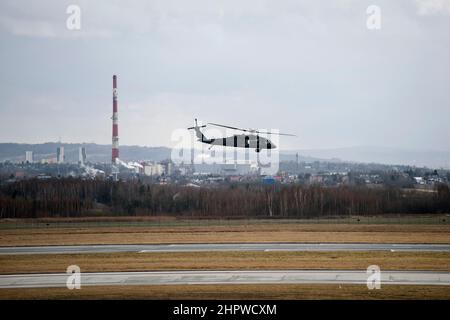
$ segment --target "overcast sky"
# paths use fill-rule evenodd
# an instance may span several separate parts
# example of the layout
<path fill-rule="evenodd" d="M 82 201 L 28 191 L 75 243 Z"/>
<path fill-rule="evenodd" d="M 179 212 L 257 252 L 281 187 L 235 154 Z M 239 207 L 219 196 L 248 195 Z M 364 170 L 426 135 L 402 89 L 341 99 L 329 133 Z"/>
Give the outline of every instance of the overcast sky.
<path fill-rule="evenodd" d="M 299 138 L 282 138 L 279 145 L 284 149 L 345 147 L 366 145 L 418 149 L 450 149 L 450 0 L 337 0 L 323 1 L 265 0 L 115 1 L 110 0 L 80 1 L 42 0 L 38 1 L 2 0 L 0 4 L 0 142 L 23 142 L 34 143 L 50 141 L 111 143 L 112 75 L 118 74 L 120 143 L 152 146 L 171 145 L 172 130 L 192 125 L 193 118 L 243 127 L 274 128 L 297 134 Z M 81 30 L 68 30 L 66 9 L 71 3 L 81 7 Z M 377 5 L 381 10 L 381 30 L 369 30 L 366 25 L 368 5 Z"/>

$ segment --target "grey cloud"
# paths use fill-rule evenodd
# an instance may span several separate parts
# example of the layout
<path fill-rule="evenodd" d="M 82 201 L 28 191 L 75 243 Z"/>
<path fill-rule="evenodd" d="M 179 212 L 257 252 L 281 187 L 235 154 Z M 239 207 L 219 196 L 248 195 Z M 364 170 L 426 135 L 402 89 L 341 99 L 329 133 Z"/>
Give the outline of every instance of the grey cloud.
<path fill-rule="evenodd" d="M 447 88 L 450 76 L 450 41 L 448 34 L 450 22 L 446 13 L 448 1 L 383 0 L 377 1 L 382 11 L 382 30 L 370 31 L 366 29 L 366 9 L 373 1 L 346 0 L 322 1 L 236 1 L 146 1 L 142 0 L 120 1 L 5 1 L 0 3 L 0 61 L 1 99 L 0 139 L 4 141 L 43 141 L 60 136 L 74 142 L 90 139 L 104 143 L 110 141 L 111 75 L 119 74 L 119 111 L 121 142 L 130 144 L 169 145 L 171 130 L 191 124 L 193 117 L 245 127 L 277 128 L 298 134 L 300 138 L 282 140 L 284 148 L 318 148 L 360 145 L 384 145 L 413 148 L 441 148 L 446 145 L 450 131 L 445 119 L 450 118 L 450 99 Z M 82 7 L 82 31 L 74 34 L 65 28 L 65 7 L 73 3 Z"/>

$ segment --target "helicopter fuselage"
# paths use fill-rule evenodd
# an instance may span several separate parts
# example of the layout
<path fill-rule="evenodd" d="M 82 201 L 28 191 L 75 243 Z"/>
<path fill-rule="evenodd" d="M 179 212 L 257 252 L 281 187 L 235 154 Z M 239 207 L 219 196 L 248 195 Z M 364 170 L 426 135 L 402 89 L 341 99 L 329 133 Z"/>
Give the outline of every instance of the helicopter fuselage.
<path fill-rule="evenodd" d="M 257 130 L 249 129 L 239 129 L 241 128 L 227 126 L 214 123 L 208 123 L 215 126 L 223 127 L 234 130 L 239 130 L 247 133 L 218 138 L 207 138 L 200 129 L 206 127 L 206 125 L 199 126 L 195 118 L 195 126 L 187 128 L 189 130 L 194 130 L 199 141 L 203 143 L 208 144 L 212 146 L 218 146 L 240 148 L 255 149 L 256 152 L 259 152 L 264 149 L 274 149 L 278 147 L 270 140 L 264 137 L 261 137 L 260 134 L 272 134 L 271 132 L 262 132 Z M 293 135 L 278 132 L 273 134 L 280 135 Z"/>
<path fill-rule="evenodd" d="M 257 152 L 264 149 L 275 149 L 276 145 L 268 139 L 254 134 L 241 134 L 239 135 L 235 135 L 227 137 L 220 138 L 216 138 L 206 139 L 205 137 L 197 139 L 201 142 L 212 145 L 218 146 L 222 146 L 240 148 L 246 148 L 253 149 Z"/>

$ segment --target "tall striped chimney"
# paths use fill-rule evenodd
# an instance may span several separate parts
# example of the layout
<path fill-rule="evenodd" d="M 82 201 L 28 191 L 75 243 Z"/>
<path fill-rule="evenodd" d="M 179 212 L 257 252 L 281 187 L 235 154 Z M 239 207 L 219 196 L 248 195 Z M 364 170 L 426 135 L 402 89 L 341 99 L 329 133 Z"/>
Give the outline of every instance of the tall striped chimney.
<path fill-rule="evenodd" d="M 112 127 L 112 163 L 115 164 L 116 160 L 119 156 L 119 146 L 118 125 L 118 115 L 117 94 L 117 76 L 113 74 L 113 106 Z"/>

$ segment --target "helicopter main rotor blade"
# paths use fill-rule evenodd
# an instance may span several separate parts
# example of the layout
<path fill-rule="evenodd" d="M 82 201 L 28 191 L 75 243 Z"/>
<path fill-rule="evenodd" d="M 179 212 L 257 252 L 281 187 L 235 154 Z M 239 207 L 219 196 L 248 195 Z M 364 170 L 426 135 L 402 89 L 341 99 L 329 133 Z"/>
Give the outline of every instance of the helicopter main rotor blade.
<path fill-rule="evenodd" d="M 235 127 L 224 125 L 213 123 L 208 123 L 208 124 L 221 127 L 237 130 L 243 131 L 245 132 L 249 131 L 250 132 L 251 130 L 239 128 L 237 127 Z"/>
<path fill-rule="evenodd" d="M 273 135 L 291 136 L 295 137 L 298 135 L 283 133 L 279 133 L 264 131 L 255 131 L 253 132 L 259 133 Z"/>
<path fill-rule="evenodd" d="M 237 130 L 245 132 L 255 133 L 268 134 L 273 134 L 287 136 L 297 136 L 293 134 L 281 133 L 274 133 L 265 131 L 261 131 L 250 129 L 243 129 L 241 128 L 224 125 L 213 123 L 208 123 L 208 124 L 221 127 Z"/>

